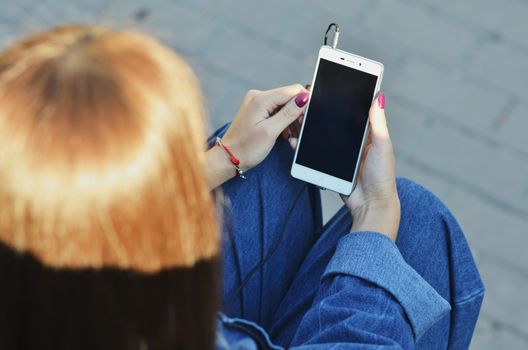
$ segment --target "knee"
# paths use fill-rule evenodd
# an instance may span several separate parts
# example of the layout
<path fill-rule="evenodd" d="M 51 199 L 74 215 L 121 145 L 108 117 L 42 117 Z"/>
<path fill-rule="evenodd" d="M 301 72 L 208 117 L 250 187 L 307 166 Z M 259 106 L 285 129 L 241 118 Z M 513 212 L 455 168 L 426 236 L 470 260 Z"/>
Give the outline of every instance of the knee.
<path fill-rule="evenodd" d="M 454 302 L 459 301 L 482 292 L 484 288 L 470 249 L 463 232 L 453 215 L 437 196 L 422 186 L 410 180 L 398 178 L 397 186 L 401 204 L 401 219 L 396 243 L 405 260 L 445 298 Z"/>
<path fill-rule="evenodd" d="M 440 216 L 444 216 L 449 213 L 449 211 L 445 204 L 434 194 L 432 192 L 421 185 L 409 179 L 403 178 L 397 178 L 397 188 L 402 210 L 402 215 L 412 214 L 413 217 L 418 217 L 424 220 L 434 217 Z"/>
<path fill-rule="evenodd" d="M 403 253 L 419 250 L 424 251 L 438 249 L 445 245 L 446 240 L 450 240 L 450 236 L 462 236 L 462 233 L 455 219 L 449 210 L 441 200 L 430 191 L 417 183 L 411 180 L 403 178 L 397 178 L 397 187 L 401 205 L 401 216 L 397 242 Z"/>

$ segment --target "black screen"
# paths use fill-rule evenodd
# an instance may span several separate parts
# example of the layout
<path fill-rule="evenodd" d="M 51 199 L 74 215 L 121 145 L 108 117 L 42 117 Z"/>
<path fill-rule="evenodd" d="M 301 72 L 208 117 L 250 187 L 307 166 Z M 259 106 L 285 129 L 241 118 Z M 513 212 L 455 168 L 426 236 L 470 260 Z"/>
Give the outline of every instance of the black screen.
<path fill-rule="evenodd" d="M 296 161 L 299 164 L 339 178 L 350 182 L 352 181 L 357 160 L 377 80 L 377 76 L 338 64 L 321 58 L 319 65 L 304 126 L 303 133 Z"/>

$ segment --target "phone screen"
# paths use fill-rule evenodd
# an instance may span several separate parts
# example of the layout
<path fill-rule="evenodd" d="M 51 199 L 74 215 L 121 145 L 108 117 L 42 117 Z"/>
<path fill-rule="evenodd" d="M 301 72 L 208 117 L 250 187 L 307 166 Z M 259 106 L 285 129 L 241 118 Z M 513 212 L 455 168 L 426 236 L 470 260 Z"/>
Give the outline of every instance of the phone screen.
<path fill-rule="evenodd" d="M 324 59 L 320 60 L 307 113 L 299 150 L 297 154 L 296 163 L 333 176 L 349 182 L 353 180 L 355 166 L 358 158 L 369 110 L 375 90 L 377 80 L 377 76 L 335 63 Z"/>

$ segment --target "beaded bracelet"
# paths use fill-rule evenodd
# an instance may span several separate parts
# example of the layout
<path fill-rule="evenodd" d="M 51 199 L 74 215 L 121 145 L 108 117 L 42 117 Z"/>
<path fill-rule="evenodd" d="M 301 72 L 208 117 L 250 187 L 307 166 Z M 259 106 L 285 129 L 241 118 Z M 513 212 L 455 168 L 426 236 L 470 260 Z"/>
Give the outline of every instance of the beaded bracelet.
<path fill-rule="evenodd" d="M 239 167 L 240 163 L 239 159 L 235 157 L 228 147 L 224 144 L 223 143 L 220 137 L 216 137 L 215 142 L 215 144 L 219 146 L 228 154 L 230 162 L 233 164 L 236 170 L 236 175 L 243 179 L 246 179 L 246 176 L 244 174 L 243 169 L 242 171 Z"/>

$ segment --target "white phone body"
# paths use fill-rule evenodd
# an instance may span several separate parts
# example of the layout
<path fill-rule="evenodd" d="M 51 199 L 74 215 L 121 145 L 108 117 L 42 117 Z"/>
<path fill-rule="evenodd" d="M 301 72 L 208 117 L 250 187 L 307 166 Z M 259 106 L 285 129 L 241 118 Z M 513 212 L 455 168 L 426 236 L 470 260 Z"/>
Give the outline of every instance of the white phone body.
<path fill-rule="evenodd" d="M 363 154 L 363 149 L 369 130 L 368 115 L 366 118 L 362 140 L 354 170 L 353 176 L 351 181 L 347 181 L 343 179 L 315 169 L 297 163 L 297 158 L 299 151 L 303 146 L 303 134 L 306 123 L 310 116 L 310 106 L 311 96 L 316 87 L 317 83 L 316 79 L 321 59 L 327 60 L 340 65 L 363 72 L 375 75 L 377 79 L 370 103 L 373 102 L 380 88 L 384 67 L 381 63 L 328 46 L 322 46 L 319 53 L 310 91 L 310 99 L 307 106 L 303 123 L 300 131 L 299 138 L 291 170 L 291 175 L 296 178 L 315 185 L 347 196 L 351 194 L 356 185 L 359 165 Z M 333 157 L 339 161 L 339 154 L 327 155 Z"/>

